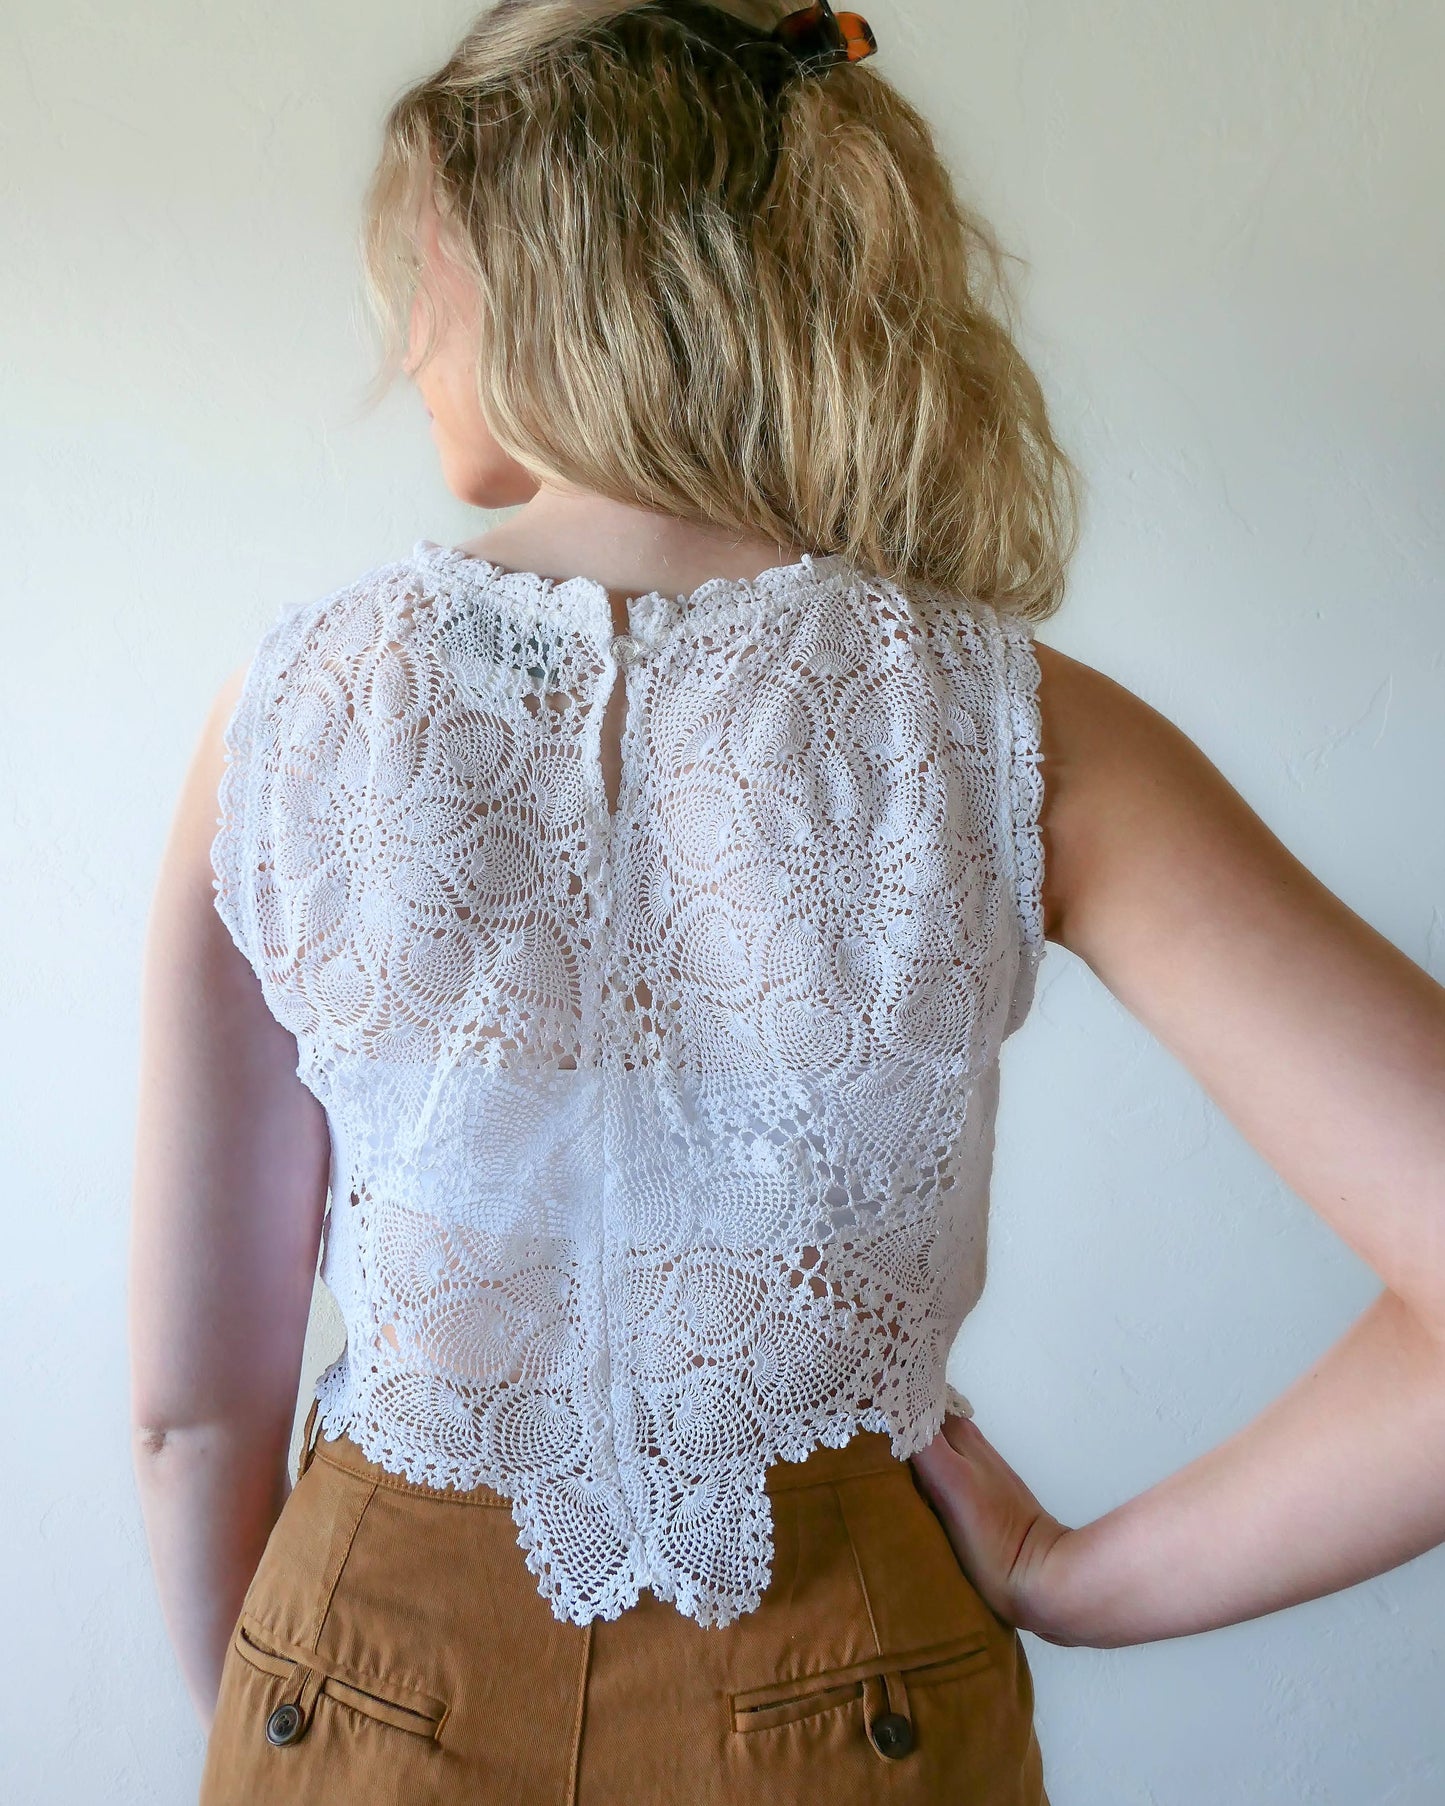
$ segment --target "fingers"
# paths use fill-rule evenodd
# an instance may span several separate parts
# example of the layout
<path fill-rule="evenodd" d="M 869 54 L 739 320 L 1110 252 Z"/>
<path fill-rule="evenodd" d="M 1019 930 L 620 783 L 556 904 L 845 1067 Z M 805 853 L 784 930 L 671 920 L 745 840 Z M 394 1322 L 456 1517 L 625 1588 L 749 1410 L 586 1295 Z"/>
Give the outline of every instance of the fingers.
<path fill-rule="evenodd" d="M 975 1449 L 980 1434 L 972 1418 L 960 1416 L 945 1415 L 941 1433 L 952 1448 L 960 1454 L 967 1455 Z"/>
<path fill-rule="evenodd" d="M 957 1457 L 940 1435 L 934 1442 L 911 1458 L 911 1465 L 917 1486 L 927 1502 L 937 1515 L 945 1519 L 950 1507 L 950 1483 L 948 1469 L 954 1466 Z"/>
<path fill-rule="evenodd" d="M 977 1454 L 982 1434 L 969 1418 L 945 1416 L 942 1427 L 931 1443 L 911 1458 L 920 1475 L 943 1482 L 943 1473 L 959 1458 L 967 1459 Z"/>

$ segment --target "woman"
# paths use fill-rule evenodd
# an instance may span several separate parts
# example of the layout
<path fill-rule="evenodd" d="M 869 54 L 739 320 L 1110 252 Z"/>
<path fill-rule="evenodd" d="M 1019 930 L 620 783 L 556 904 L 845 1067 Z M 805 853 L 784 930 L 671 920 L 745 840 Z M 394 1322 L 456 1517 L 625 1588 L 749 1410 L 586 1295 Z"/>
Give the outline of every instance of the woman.
<path fill-rule="evenodd" d="M 394 107 L 371 199 L 367 264 L 459 497 L 516 513 L 461 549 L 431 545 L 281 616 L 215 701 L 178 810 L 151 919 L 131 1287 L 137 1470 L 167 1622 L 209 1738 L 202 1800 L 693 1800 L 808 1798 L 1045 1801 L 1022 1629 L 1060 1644 L 1123 1645 L 1239 1621 L 1376 1575 L 1445 1538 L 1445 994 L 1302 869 L 1180 732 L 1115 683 L 1031 639 L 1060 601 L 1071 539 L 1071 474 L 989 290 L 991 239 L 958 205 L 922 121 L 873 70 L 867 26 L 823 7 L 517 0 L 484 14 L 445 66 Z M 998 1047 L 1026 1014 L 1044 941 L 1070 948 L 1182 1059 L 1245 1136 L 1381 1275 L 1380 1297 L 1309 1375 L 1221 1448 L 1082 1528 L 1054 1520 L 945 1387 L 946 1352 L 981 1289 Z M 285 1468 L 313 1272 L 322 1231 L 348 1347 L 319 1380 L 295 1489 Z"/>

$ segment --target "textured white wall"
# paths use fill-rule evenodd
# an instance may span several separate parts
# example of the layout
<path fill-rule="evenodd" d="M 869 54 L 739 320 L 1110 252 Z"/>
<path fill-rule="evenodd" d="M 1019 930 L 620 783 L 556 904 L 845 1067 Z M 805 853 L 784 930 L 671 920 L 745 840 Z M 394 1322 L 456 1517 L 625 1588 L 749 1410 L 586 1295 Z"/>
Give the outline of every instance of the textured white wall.
<path fill-rule="evenodd" d="M 362 422 L 354 214 L 385 102 L 445 48 L 468 13 L 451 0 L 186 3 L 9 0 L 0 18 L 4 662 L 0 664 L 4 1258 L 8 1483 L 0 1494 L 7 1623 L 0 1704 L 0 1796 L 13 1803 L 178 1805 L 193 1798 L 201 1748 L 155 1606 L 129 1468 L 123 1290 L 139 963 L 148 896 L 176 789 L 211 693 L 285 600 L 327 589 L 427 536 L 458 539 L 481 525 L 443 491 L 420 409 L 405 393 Z M 1428 0 L 1092 0 L 873 0 L 885 67 L 925 104 L 969 187 L 1032 269 L 1025 292 L 1031 345 L 1092 489 L 1089 526 L 1069 606 L 1044 637 L 1118 676 L 1182 723 L 1306 862 L 1413 957 L 1445 978 L 1445 861 L 1438 794 L 1445 757 L 1439 189 L 1445 14 Z M 1050 951 L 1035 1015 L 1007 1051 L 989 1288 L 953 1364 L 987 1431 L 1059 1516 L 1081 1522 L 1152 1482 L 1242 1425 L 1344 1330 L 1378 1283 L 1256 1159 L 1179 1070 L 1069 956 Z M 1053 1806 L 1428 1805 L 1445 1791 L 1440 1715 L 1445 1559 L 1437 1551 L 1374 1583 L 1249 1625 L 1126 1651 L 1061 1650 L 1029 1639 Z M 329 1322 L 319 1318 L 311 1361 L 329 1357 Z"/>

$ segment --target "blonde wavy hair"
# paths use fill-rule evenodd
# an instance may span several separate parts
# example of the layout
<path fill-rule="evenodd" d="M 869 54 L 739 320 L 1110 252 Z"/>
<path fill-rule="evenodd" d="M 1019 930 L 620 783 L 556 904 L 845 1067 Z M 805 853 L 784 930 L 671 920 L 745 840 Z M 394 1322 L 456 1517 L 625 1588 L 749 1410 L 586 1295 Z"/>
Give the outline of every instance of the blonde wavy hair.
<path fill-rule="evenodd" d="M 362 245 L 369 295 L 383 332 L 378 397 L 405 365 L 414 297 L 422 295 L 430 348 L 437 314 L 426 284 L 421 219 L 432 208 L 444 249 L 476 287 L 478 396 L 498 446 L 537 477 L 702 523 L 751 531 L 819 553 L 840 553 L 884 578 L 978 598 L 1038 621 L 1058 608 L 1077 535 L 1077 474 L 1052 433 L 1041 387 L 1014 343 L 1004 255 L 989 227 L 959 200 L 926 121 L 868 61 L 791 79 L 777 95 L 760 76 L 776 53 L 755 43 L 791 7 L 767 1 L 502 0 L 477 18 L 446 62 L 394 102 L 367 198 Z"/>

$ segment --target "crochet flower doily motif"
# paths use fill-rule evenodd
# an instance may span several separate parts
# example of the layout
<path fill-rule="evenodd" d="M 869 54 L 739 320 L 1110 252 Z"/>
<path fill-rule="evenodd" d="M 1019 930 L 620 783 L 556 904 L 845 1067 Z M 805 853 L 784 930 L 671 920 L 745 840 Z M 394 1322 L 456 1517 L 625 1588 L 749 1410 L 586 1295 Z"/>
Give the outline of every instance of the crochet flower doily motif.
<path fill-rule="evenodd" d="M 703 1624 L 724 1624 L 759 1604 L 773 1560 L 766 1467 L 874 1428 L 907 1457 L 963 1402 L 944 1377 L 948 1349 L 983 1287 L 999 1046 L 1027 1013 L 1042 949 L 1038 673 L 1028 625 L 974 601 L 905 593 L 830 556 L 629 604 L 629 635 L 617 637 L 607 591 L 585 579 L 549 583 L 421 540 L 411 554 L 324 598 L 285 609 L 262 636 L 230 724 L 213 851 L 217 908 L 298 1048 L 298 1074 L 326 1108 L 333 1147 L 322 1273 L 345 1318 L 347 1346 L 318 1382 L 320 1424 L 392 1471 L 435 1487 L 492 1486 L 509 1497 L 529 1566 L 559 1619 L 613 1618 L 648 1588 Z M 620 795 L 610 813 L 600 756 L 603 710 L 624 685 Z"/>

